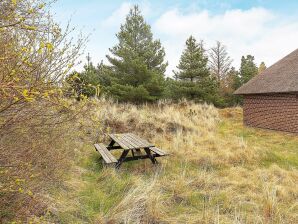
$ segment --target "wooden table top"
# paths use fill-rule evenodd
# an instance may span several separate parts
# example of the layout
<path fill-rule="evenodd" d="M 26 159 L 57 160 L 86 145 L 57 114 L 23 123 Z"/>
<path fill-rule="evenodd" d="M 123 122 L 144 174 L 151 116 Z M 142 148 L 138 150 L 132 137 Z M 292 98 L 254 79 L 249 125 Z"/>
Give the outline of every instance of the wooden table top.
<path fill-rule="evenodd" d="M 148 142 L 147 140 L 143 139 L 136 135 L 132 133 L 124 133 L 122 134 L 109 134 L 110 138 L 116 142 L 119 146 L 126 150 L 128 150 L 144 148 L 154 147 L 154 144 Z"/>

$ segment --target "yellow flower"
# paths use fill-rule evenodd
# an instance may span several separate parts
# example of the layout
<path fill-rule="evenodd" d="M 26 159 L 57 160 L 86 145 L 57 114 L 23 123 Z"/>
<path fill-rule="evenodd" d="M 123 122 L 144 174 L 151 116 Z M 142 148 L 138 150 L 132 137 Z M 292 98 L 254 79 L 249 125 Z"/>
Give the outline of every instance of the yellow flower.
<path fill-rule="evenodd" d="M 42 43 L 41 41 L 40 46 L 41 49 L 45 47 L 45 43 L 43 41 Z"/>
<path fill-rule="evenodd" d="M 24 89 L 22 94 L 25 98 L 29 96 L 29 94 L 27 93 L 29 93 L 27 89 Z"/>
<path fill-rule="evenodd" d="M 52 43 L 46 43 L 46 48 L 51 52 L 53 49 L 54 48 Z"/>

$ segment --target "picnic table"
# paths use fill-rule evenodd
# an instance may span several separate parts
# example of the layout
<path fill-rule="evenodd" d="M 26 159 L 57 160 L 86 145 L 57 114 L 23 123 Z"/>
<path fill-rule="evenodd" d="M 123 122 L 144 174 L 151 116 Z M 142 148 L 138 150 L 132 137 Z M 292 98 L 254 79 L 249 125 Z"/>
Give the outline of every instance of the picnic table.
<path fill-rule="evenodd" d="M 108 134 L 111 140 L 108 146 L 106 146 L 102 143 L 94 144 L 95 148 L 101 155 L 103 159 L 106 164 L 114 164 L 116 168 L 119 168 L 123 162 L 145 159 L 150 159 L 153 164 L 157 163 L 156 157 L 165 156 L 169 154 L 158 148 L 153 144 L 142 138 L 132 133 L 124 133 L 122 134 Z M 111 152 L 113 150 L 122 150 L 122 153 L 119 159 L 116 159 Z M 131 156 L 127 157 L 130 152 Z M 144 150 L 144 153 L 141 151 Z"/>

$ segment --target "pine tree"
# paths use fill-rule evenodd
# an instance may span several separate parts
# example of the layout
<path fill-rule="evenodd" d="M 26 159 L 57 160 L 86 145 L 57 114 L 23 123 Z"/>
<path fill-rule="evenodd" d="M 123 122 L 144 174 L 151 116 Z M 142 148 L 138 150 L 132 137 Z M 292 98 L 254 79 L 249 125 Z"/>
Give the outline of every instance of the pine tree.
<path fill-rule="evenodd" d="M 76 94 L 74 95 L 77 95 L 79 99 L 84 96 L 91 97 L 100 95 L 99 94 L 100 78 L 98 74 L 98 71 L 92 62 L 89 53 L 86 58 L 87 62 L 84 66 L 84 70 L 81 72 L 74 72 L 68 76 L 67 81 L 70 85 L 70 86 Z"/>
<path fill-rule="evenodd" d="M 239 88 L 240 85 L 241 87 L 241 82 L 239 72 L 233 67 L 231 67 L 231 68 L 227 75 L 226 81 L 226 85 L 223 90 L 223 94 L 222 97 L 224 98 L 225 104 L 226 107 L 230 107 L 238 105 L 242 105 L 243 101 L 243 97 L 242 96 L 234 95 L 234 91 Z"/>
<path fill-rule="evenodd" d="M 203 40 L 199 44 L 192 35 L 186 40 L 186 48 L 183 52 L 181 56 L 179 64 L 177 67 L 178 71 L 174 72 L 176 81 L 176 85 L 170 85 L 171 88 L 175 87 L 173 95 L 200 102 L 204 101 L 209 103 L 213 103 L 219 106 L 220 100 L 218 94 L 218 84 L 215 79 L 210 74 L 208 66 L 208 58 L 204 51 Z"/>
<path fill-rule="evenodd" d="M 236 71 L 233 67 L 228 74 L 228 78 L 229 82 L 228 87 L 226 90 L 225 97 L 226 104 L 229 106 L 240 105 L 243 103 L 243 97 L 241 96 L 237 96 L 231 93 L 233 92 L 247 82 L 252 78 L 258 74 L 258 69 L 255 63 L 254 62 L 254 56 L 248 55 L 246 57 L 242 56 L 240 70 Z"/>
<path fill-rule="evenodd" d="M 231 65 L 232 61 L 228 55 L 226 48 L 221 42 L 217 41 L 216 46 L 211 48 L 209 56 L 210 66 L 211 73 L 215 76 L 218 82 L 222 84 L 227 78 L 227 76 L 231 68 Z"/>
<path fill-rule="evenodd" d="M 111 86 L 112 81 L 113 77 L 112 78 L 111 70 L 109 66 L 104 64 L 102 59 L 102 61 L 97 65 L 96 70 L 96 71 L 100 85 L 102 88 L 102 92 L 105 92 L 106 88 L 107 87 Z"/>
<path fill-rule="evenodd" d="M 261 63 L 258 69 L 258 74 L 260 74 L 267 69 L 267 68 L 264 62 L 261 62 Z"/>
<path fill-rule="evenodd" d="M 175 77 L 179 80 L 194 82 L 199 81 L 203 79 L 209 75 L 209 71 L 207 65 L 208 61 L 208 57 L 205 54 L 205 52 L 203 46 L 203 42 L 202 42 L 198 44 L 196 40 L 193 36 L 191 36 L 187 39 L 186 44 L 186 48 L 183 52 L 181 56 L 179 64 L 177 67 L 178 71 L 174 71 Z"/>
<path fill-rule="evenodd" d="M 252 78 L 258 74 L 258 69 L 254 61 L 254 56 L 250 55 L 245 56 L 247 57 L 242 56 L 241 60 L 240 75 L 240 84 L 242 85 L 246 83 Z"/>
<path fill-rule="evenodd" d="M 153 35 L 151 31 L 151 27 L 145 22 L 138 7 L 139 6 L 134 6 L 130 11 L 126 19 L 125 24 L 121 25 L 120 32 L 116 35 L 119 42 L 117 45 L 110 49 L 110 51 L 113 56 L 107 55 L 108 60 L 112 65 L 110 69 L 114 78 L 114 82 L 109 92 L 120 100 L 140 102 L 154 100 L 158 99 L 162 96 L 163 88 L 164 74 L 167 66 L 167 62 L 164 62 L 165 52 L 159 40 L 153 40 Z M 143 94 L 143 96 L 130 96 L 134 91 L 137 93 Z M 116 91 L 117 89 L 122 91 Z"/>
<path fill-rule="evenodd" d="M 235 82 L 237 82 L 239 76 L 238 71 L 236 71 L 235 67 L 231 67 L 231 68 L 227 74 L 226 78 L 225 79 L 225 84 L 223 88 L 223 93 L 226 94 L 232 94 L 235 90 L 235 86 L 236 86 Z"/>

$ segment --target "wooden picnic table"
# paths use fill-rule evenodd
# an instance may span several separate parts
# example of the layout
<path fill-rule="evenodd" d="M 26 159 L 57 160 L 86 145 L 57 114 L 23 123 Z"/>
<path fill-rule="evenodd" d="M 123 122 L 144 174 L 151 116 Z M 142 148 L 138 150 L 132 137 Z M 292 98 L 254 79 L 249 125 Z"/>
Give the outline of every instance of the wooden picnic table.
<path fill-rule="evenodd" d="M 107 147 L 102 143 L 96 144 L 94 145 L 96 149 L 101 155 L 106 164 L 115 164 L 115 168 L 119 168 L 123 162 L 126 162 L 135 160 L 146 159 L 150 159 L 154 165 L 157 163 L 156 157 L 165 156 L 169 154 L 158 148 L 153 144 L 142 138 L 132 133 L 124 133 L 122 134 L 109 134 L 111 141 Z M 113 150 L 122 150 L 122 153 L 119 159 L 116 159 L 111 152 Z M 127 157 L 130 152 L 132 156 Z M 143 149 L 145 153 L 142 153 L 142 149 Z"/>

